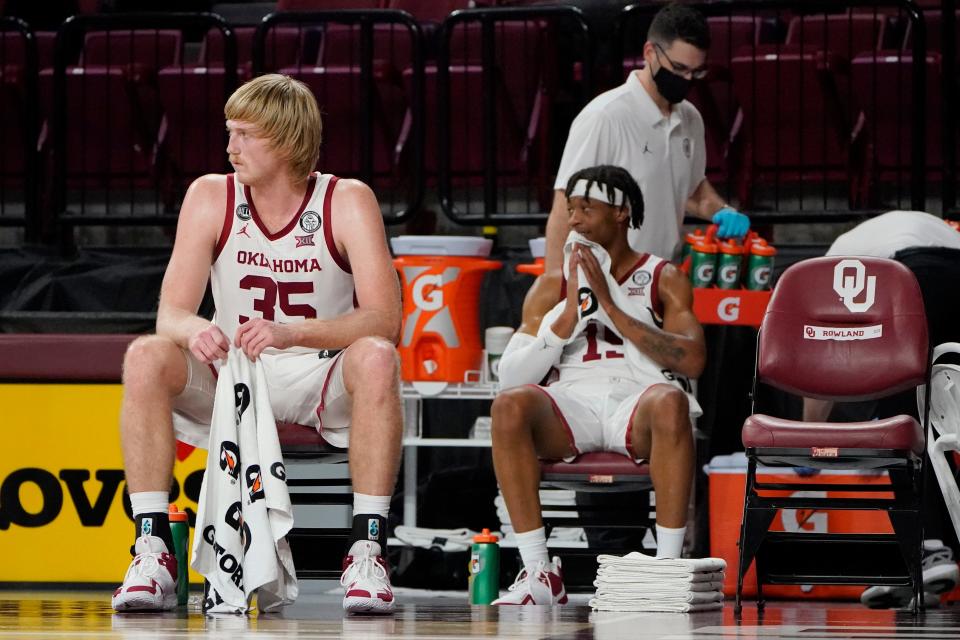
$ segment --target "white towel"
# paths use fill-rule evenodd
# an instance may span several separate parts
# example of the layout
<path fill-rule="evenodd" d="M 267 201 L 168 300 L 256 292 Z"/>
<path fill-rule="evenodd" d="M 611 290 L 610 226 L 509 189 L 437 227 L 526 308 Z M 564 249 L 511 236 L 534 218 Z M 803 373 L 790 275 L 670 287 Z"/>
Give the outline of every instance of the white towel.
<path fill-rule="evenodd" d="M 597 592 L 595 599 L 607 603 L 619 603 L 628 604 L 642 602 L 653 602 L 669 604 L 679 604 L 683 603 L 700 604 L 722 601 L 724 596 L 721 591 L 699 592 L 694 592 L 682 594 L 678 594 L 647 596 L 640 596 L 636 594 L 628 594 L 616 592 Z"/>
<path fill-rule="evenodd" d="M 634 569 L 612 567 L 608 566 L 598 570 L 598 578 L 607 582 L 619 582 L 645 584 L 675 584 L 680 586 L 716 582 L 723 582 L 726 572 L 680 573 L 667 573 L 652 571 L 638 571 Z"/>
<path fill-rule="evenodd" d="M 589 605 L 595 610 L 600 611 L 639 612 L 655 612 L 684 613 L 722 609 L 723 605 L 722 601 L 695 604 L 691 603 L 661 603 L 653 601 L 640 601 L 628 603 L 611 603 L 594 598 L 589 601 Z"/>
<path fill-rule="evenodd" d="M 599 555 L 597 559 L 602 570 L 609 567 L 613 570 L 620 570 L 624 569 L 668 574 L 679 574 L 683 575 L 699 573 L 725 571 L 727 562 L 721 558 L 683 559 L 675 559 L 657 558 L 634 551 L 624 556 Z"/>
<path fill-rule="evenodd" d="M 473 537 L 479 533 L 465 528 L 457 529 L 438 529 L 406 526 L 400 525 L 395 528 L 394 536 L 406 544 L 416 547 L 428 549 L 438 549 L 444 552 L 464 551 L 470 548 L 473 542 Z M 499 532 L 493 532 L 498 536 L 503 537 Z"/>
<path fill-rule="evenodd" d="M 646 582 L 628 581 L 613 581 L 599 578 L 593 582 L 598 593 L 603 592 L 646 595 L 667 594 L 674 595 L 701 592 L 722 591 L 723 581 L 697 582 L 688 582 L 650 581 Z"/>
<path fill-rule="evenodd" d="M 659 559 L 636 552 L 632 552 L 624 556 L 598 555 L 599 570 L 594 585 L 597 589 L 590 604 L 595 610 L 614 611 L 643 611 L 686 612 L 716 609 L 722 607 L 725 560 L 717 558 L 693 559 Z"/>
<path fill-rule="evenodd" d="M 293 515 L 275 421 L 272 412 L 262 365 L 259 359 L 254 366 L 239 349 L 231 348 L 226 362 L 219 372 L 210 435 L 207 464 L 200 495 L 191 564 L 210 584 L 202 606 L 205 613 L 247 613 L 254 591 L 258 596 L 258 608 L 263 612 L 273 611 L 294 601 L 299 591 L 291 552 L 285 537 L 293 525 Z"/>

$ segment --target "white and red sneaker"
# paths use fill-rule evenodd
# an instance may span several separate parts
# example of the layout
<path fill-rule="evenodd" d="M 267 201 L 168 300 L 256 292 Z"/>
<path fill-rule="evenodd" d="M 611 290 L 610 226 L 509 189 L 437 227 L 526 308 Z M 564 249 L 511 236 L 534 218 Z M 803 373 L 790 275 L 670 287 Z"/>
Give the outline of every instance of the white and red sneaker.
<path fill-rule="evenodd" d="M 177 579 L 177 564 L 175 556 L 168 552 L 166 545 L 160 537 L 148 535 L 137 538 L 134 549 L 135 555 L 127 571 L 122 585 L 115 590 L 112 599 L 113 609 L 118 612 L 161 611 L 174 609 L 177 605 L 176 583 Z"/>
<path fill-rule="evenodd" d="M 344 570 L 339 583 L 346 588 L 342 608 L 349 613 L 391 613 L 394 606 L 394 597 L 389 578 L 388 565 L 382 556 L 379 544 L 368 540 L 359 540 L 353 544 L 343 563 Z"/>
<path fill-rule="evenodd" d="M 562 579 L 561 561 L 559 557 L 554 556 L 552 562 L 546 563 L 541 561 L 532 572 L 525 568 L 518 574 L 513 584 L 509 587 L 508 594 L 494 601 L 492 605 L 565 605 L 568 601 Z"/>

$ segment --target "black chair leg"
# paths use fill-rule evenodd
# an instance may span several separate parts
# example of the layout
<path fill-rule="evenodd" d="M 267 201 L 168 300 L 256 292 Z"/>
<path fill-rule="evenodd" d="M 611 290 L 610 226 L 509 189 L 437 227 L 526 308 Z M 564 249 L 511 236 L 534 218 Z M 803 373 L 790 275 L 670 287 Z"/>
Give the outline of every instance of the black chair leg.
<path fill-rule="evenodd" d="M 897 539 L 900 550 L 912 582 L 912 591 L 914 595 L 913 611 L 915 615 L 924 609 L 923 594 L 922 559 L 923 536 L 922 499 L 919 494 L 920 488 L 919 467 L 912 470 L 911 475 L 890 473 L 896 501 L 906 508 L 891 509 L 888 514 Z"/>
<path fill-rule="evenodd" d="M 739 545 L 739 556 L 737 586 L 734 611 L 738 614 L 742 609 L 742 588 L 744 578 L 776 514 L 776 509 L 759 506 L 755 504 L 759 499 L 754 490 L 756 467 L 756 460 L 750 459 L 748 463 L 744 507 Z M 757 573 L 758 589 L 758 596 L 762 593 L 760 586 L 762 577 L 758 569 Z M 757 600 L 759 607 L 762 598 Z"/>

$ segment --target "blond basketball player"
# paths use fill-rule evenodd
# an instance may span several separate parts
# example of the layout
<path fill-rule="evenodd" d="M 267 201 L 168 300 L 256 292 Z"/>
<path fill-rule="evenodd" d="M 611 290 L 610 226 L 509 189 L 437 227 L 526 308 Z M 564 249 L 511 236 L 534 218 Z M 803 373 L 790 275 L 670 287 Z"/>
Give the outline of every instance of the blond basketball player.
<path fill-rule="evenodd" d="M 680 557 L 695 459 L 691 417 L 701 413 L 686 379 L 700 375 L 706 359 L 703 331 L 692 311 L 692 289 L 685 275 L 660 257 L 634 252 L 628 243 L 627 229 L 643 222 L 643 198 L 635 180 L 623 168 L 598 165 L 573 173 L 566 188 L 569 227 L 577 234 L 567 241 L 569 279 L 560 302 L 555 295 L 561 284 L 543 275 L 529 292 L 523 308 L 523 324 L 511 340 L 500 363 L 501 391 L 492 406 L 492 440 L 495 471 L 509 514 L 524 567 L 507 595 L 493 603 L 503 605 L 559 605 L 567 602 L 558 558 L 549 559 L 538 493 L 540 473 L 538 458 L 569 459 L 593 451 L 614 451 L 636 459 L 648 459 L 657 499 L 656 510 L 658 557 Z M 554 369 L 558 378 L 547 385 L 539 383 Z"/>
<path fill-rule="evenodd" d="M 166 610 L 175 606 L 175 566 L 166 512 L 176 441 L 206 447 L 216 384 L 216 371 L 232 344 L 265 368 L 275 418 L 317 429 L 331 445 L 348 448 L 354 492 L 353 540 L 344 565 L 345 611 L 391 611 L 395 602 L 384 562 L 387 514 L 400 456 L 401 420 L 396 342 L 401 324 L 400 289 L 386 244 L 380 209 L 374 194 L 364 183 L 314 172 L 321 140 L 321 116 L 315 99 L 306 85 L 282 75 L 264 75 L 244 84 L 226 103 L 227 152 L 235 174 L 202 176 L 191 185 L 182 205 L 176 238 L 161 290 L 156 334 L 133 341 L 124 360 L 121 436 L 127 483 L 136 524 L 135 555 L 122 585 L 113 594 L 116 611 Z M 196 314 L 209 281 L 216 309 L 212 322 Z"/>

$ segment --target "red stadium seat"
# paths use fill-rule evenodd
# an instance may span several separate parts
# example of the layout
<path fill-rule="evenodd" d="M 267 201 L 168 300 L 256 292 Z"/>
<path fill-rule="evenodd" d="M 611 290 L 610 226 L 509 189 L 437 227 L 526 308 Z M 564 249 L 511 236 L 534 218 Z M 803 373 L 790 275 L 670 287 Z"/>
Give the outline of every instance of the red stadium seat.
<path fill-rule="evenodd" d="M 141 84 L 132 78 L 127 70 L 116 67 L 87 66 L 83 67 L 67 67 L 66 72 L 66 166 L 68 187 L 74 188 L 105 189 L 149 186 L 152 182 L 156 149 L 159 106 L 148 100 L 150 111 L 145 110 Z M 41 91 L 50 90 L 53 85 L 53 69 L 41 71 Z M 47 98 L 52 105 L 52 96 Z"/>
<path fill-rule="evenodd" d="M 837 15 L 824 14 L 809 16 L 798 16 L 793 18 L 789 25 L 785 43 L 808 51 L 827 50 L 849 60 L 861 52 L 877 50 L 883 47 L 887 18 L 884 14 L 860 13 Z"/>
<path fill-rule="evenodd" d="M 324 117 L 339 125 L 325 128 L 318 167 L 323 171 L 348 176 L 361 176 L 361 132 L 360 103 L 362 92 L 360 67 L 286 67 L 279 71 L 305 83 L 315 95 Z M 394 160 L 394 146 L 399 136 L 406 106 L 401 86 L 375 82 L 373 102 L 373 128 L 371 132 L 373 139 L 373 180 L 386 179 L 395 175 L 398 166 Z"/>
<path fill-rule="evenodd" d="M 508 21 L 495 23 L 494 32 L 494 88 L 497 113 L 497 178 L 505 184 L 528 184 L 545 181 L 539 154 L 545 144 L 544 124 L 548 109 L 547 83 L 550 70 L 544 68 L 545 26 L 539 22 Z M 483 72 L 480 24 L 457 24 L 451 32 L 449 48 L 449 126 L 450 172 L 457 184 L 479 184 L 483 178 L 483 129 L 476 124 L 482 121 Z M 438 70 L 434 64 L 425 69 L 425 123 L 436 122 L 438 106 Z M 426 173 L 435 175 L 439 166 L 437 128 L 427 125 L 425 141 Z M 411 91 L 412 69 L 404 70 L 404 85 Z M 400 148 L 407 143 L 402 138 Z"/>
<path fill-rule="evenodd" d="M 417 21 L 439 23 L 446 19 L 448 15 L 454 11 L 468 8 L 471 3 L 467 0 L 388 0 L 386 7 L 393 9 L 409 12 Z"/>
<path fill-rule="evenodd" d="M 373 27 L 373 58 L 375 62 L 375 72 L 382 77 L 390 75 L 399 84 L 400 72 L 412 64 L 412 45 L 410 32 L 405 25 L 380 24 Z M 323 66 L 352 66 L 359 67 L 361 63 L 361 31 L 358 25 L 328 24 L 323 32 L 322 41 L 317 58 L 317 64 Z"/>
<path fill-rule="evenodd" d="M 3 143 L 0 153 L 0 184 L 7 186 L 23 185 L 28 166 L 25 151 L 28 112 L 32 98 L 28 96 L 26 81 L 27 39 L 19 32 L 3 30 L 0 34 L 0 112 L 3 116 L 0 120 L 0 139 Z"/>
<path fill-rule="evenodd" d="M 373 9 L 384 8 L 385 4 L 384 0 L 278 0 L 276 8 L 277 11 L 318 11 L 360 9 Z"/>
<path fill-rule="evenodd" d="M 926 28 L 925 33 L 925 38 L 926 48 L 928 52 L 940 52 L 942 48 L 942 13 L 939 9 L 939 3 L 936 9 L 924 9 L 923 15 Z M 908 22 L 904 32 L 903 48 L 905 52 L 912 51 L 913 41 L 913 24 Z M 955 41 L 960 40 L 960 20 L 955 21 Z M 957 50 L 958 59 L 960 59 L 960 50 Z M 960 19 L 960 10 L 956 15 Z"/>
<path fill-rule="evenodd" d="M 902 182 L 906 180 L 912 166 L 911 143 L 913 135 L 912 116 L 914 108 L 913 79 L 913 56 L 908 52 L 888 51 L 861 54 L 854 59 L 851 66 L 854 90 L 865 113 L 866 163 L 862 197 L 869 202 L 877 202 L 876 188 L 885 181 Z M 946 142 L 942 137 L 941 70 L 941 56 L 935 52 L 926 55 L 926 154 L 926 180 L 939 181 L 942 176 L 942 145 Z M 890 90 L 891 86 L 899 87 L 894 91 Z"/>
<path fill-rule="evenodd" d="M 137 65 L 147 70 L 155 71 L 167 66 L 179 64 L 181 52 L 181 33 L 176 30 L 115 30 L 111 31 L 90 31 L 85 36 L 80 64 L 86 66 L 100 66 L 119 67 L 129 65 Z"/>
<path fill-rule="evenodd" d="M 854 110 L 847 95 L 849 64 L 834 54 L 810 51 L 801 52 L 794 46 L 762 45 L 741 50 L 731 61 L 735 95 L 743 113 L 741 132 L 744 142 L 744 156 L 739 191 L 741 206 L 751 207 L 754 185 L 759 182 L 800 183 L 808 181 L 831 181 L 849 184 L 851 200 L 855 195 L 861 169 L 856 161 L 855 146 L 863 144 L 859 136 L 859 112 Z"/>
<path fill-rule="evenodd" d="M 796 422 L 754 412 L 743 425 L 742 440 L 749 461 L 740 542 L 736 610 L 740 612 L 743 578 L 756 559 L 759 607 L 763 606 L 762 584 L 855 584 L 910 585 L 921 602 L 921 467 L 925 445 L 923 428 L 912 416 L 900 415 L 884 420 L 858 423 Z M 786 270 L 776 286 L 760 329 L 755 384 L 769 385 L 788 393 L 816 399 L 842 402 L 872 400 L 926 384 L 929 373 L 928 330 L 920 288 L 910 269 L 896 261 L 876 258 L 824 257 L 801 261 Z M 840 534 L 767 531 L 778 509 L 855 510 L 886 510 L 895 534 L 857 533 Z M 878 492 L 876 485 L 844 485 L 833 488 L 845 497 L 823 497 L 822 486 L 798 476 L 795 482 L 770 484 L 757 479 L 760 464 L 770 467 L 842 470 L 898 471 L 903 475 L 891 476 L 890 493 Z M 900 554 L 904 564 L 895 563 Z"/>
<path fill-rule="evenodd" d="M 279 26 L 271 28 L 266 37 L 264 51 L 265 60 L 264 65 L 266 69 L 273 70 L 297 64 L 301 59 L 305 31 L 297 27 Z M 245 80 L 251 78 L 253 57 L 254 27 L 234 27 L 234 32 L 237 44 L 237 55 L 238 75 Z M 218 28 L 207 33 L 201 45 L 199 60 L 200 66 L 219 67 L 223 65 L 223 34 Z M 313 59 L 308 62 L 313 65 Z"/>
<path fill-rule="evenodd" d="M 226 142 L 224 133 L 225 73 L 223 67 L 170 67 L 160 71 L 158 78 L 159 91 L 165 119 L 158 138 L 174 184 L 170 187 L 173 193 L 183 193 L 189 181 L 203 174 L 224 171 L 226 167 Z"/>

